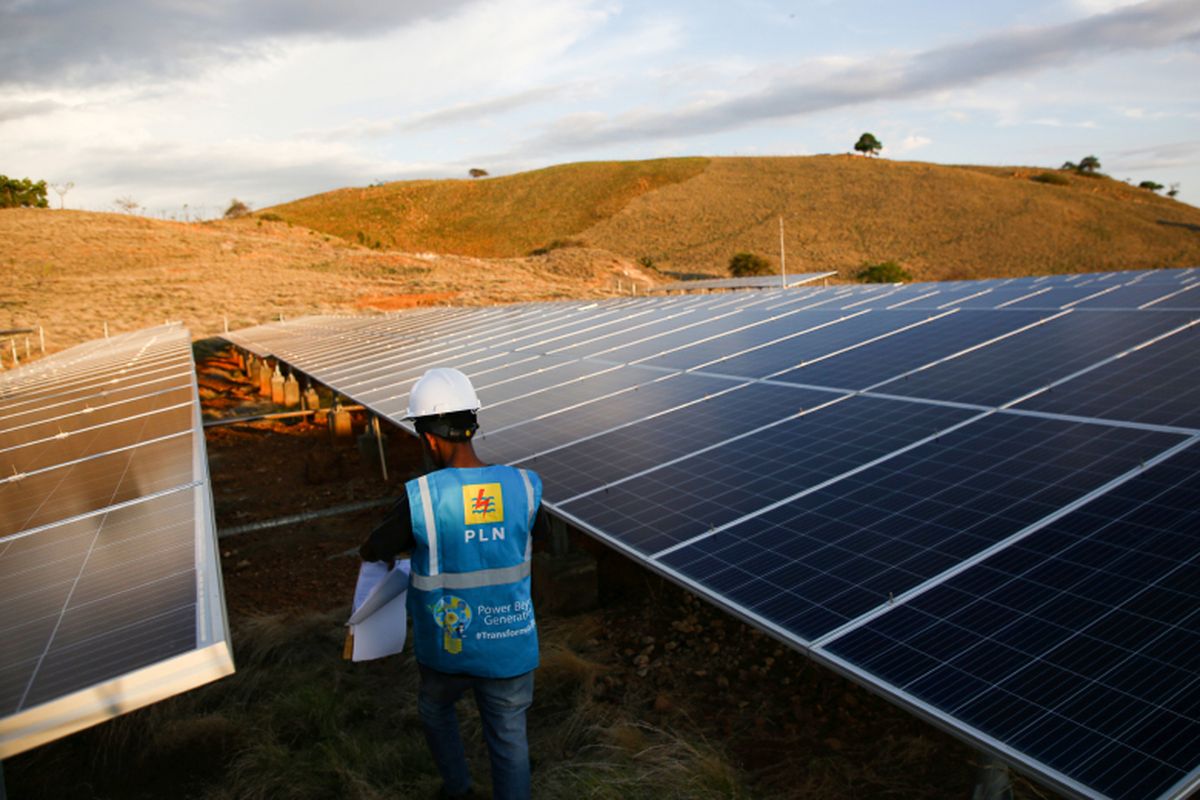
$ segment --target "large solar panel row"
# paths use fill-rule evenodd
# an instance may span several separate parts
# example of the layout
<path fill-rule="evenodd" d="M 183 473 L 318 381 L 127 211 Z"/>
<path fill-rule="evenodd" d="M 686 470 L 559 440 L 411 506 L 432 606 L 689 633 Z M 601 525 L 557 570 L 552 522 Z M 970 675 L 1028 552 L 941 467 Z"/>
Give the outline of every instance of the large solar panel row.
<path fill-rule="evenodd" d="M 0 596 L 5 612 L 0 628 L 0 759 L 220 677 L 233 671 L 190 337 L 181 326 L 164 326 L 81 345 L 0 376 Z"/>
<path fill-rule="evenodd" d="M 693 279 L 674 282 L 651 287 L 645 291 L 652 293 L 660 292 L 713 290 L 720 289 L 749 289 L 790 288 L 836 276 L 837 272 L 818 272 L 816 273 L 801 273 L 786 275 L 753 276 L 736 278 Z"/>
<path fill-rule="evenodd" d="M 1200 269 L 895 286 L 833 287 L 479 309 L 427 309 L 386 318 L 309 318 L 236 332 L 228 338 L 259 355 L 276 357 L 402 425 L 411 383 L 431 366 L 455 366 L 470 375 L 484 404 L 477 448 L 485 460 L 522 464 L 540 471 L 551 510 L 825 663 L 1070 794 L 1119 798 L 1182 797 L 1200 780 L 1200 546 Z"/>

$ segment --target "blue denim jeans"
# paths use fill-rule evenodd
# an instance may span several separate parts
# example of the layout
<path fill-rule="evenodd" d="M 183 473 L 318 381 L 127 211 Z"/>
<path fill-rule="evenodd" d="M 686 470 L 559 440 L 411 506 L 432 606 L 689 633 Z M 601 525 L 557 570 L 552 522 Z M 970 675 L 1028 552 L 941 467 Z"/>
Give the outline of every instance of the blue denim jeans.
<path fill-rule="evenodd" d="M 494 800 L 528 800 L 530 793 L 529 751 L 526 735 L 526 712 L 532 701 L 535 677 L 532 671 L 513 678 L 501 679 L 447 674 L 419 665 L 421 679 L 418 697 L 418 708 L 428 743 L 448 794 L 455 795 L 467 792 L 472 784 L 455 709 L 456 702 L 469 688 L 473 691 L 490 757 Z"/>

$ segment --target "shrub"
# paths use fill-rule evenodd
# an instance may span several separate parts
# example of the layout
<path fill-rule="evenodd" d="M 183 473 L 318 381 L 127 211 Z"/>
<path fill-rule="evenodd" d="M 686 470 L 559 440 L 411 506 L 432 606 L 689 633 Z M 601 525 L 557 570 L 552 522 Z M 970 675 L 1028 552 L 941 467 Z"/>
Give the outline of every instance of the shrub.
<path fill-rule="evenodd" d="M 225 211 L 223 216 L 227 219 L 234 219 L 244 217 L 250 213 L 250 207 L 245 203 L 233 197 L 229 206 Z"/>
<path fill-rule="evenodd" d="M 867 264 L 855 277 L 861 282 L 868 283 L 898 283 L 912 280 L 912 275 L 894 261 L 888 261 L 873 265 Z"/>
<path fill-rule="evenodd" d="M 1070 181 L 1063 175 L 1053 172 L 1043 172 L 1031 177 L 1032 181 L 1053 185 L 1069 185 Z"/>
<path fill-rule="evenodd" d="M 259 213 L 258 218 L 261 220 L 271 222 L 282 222 L 285 220 L 279 214 L 272 212 Z"/>
<path fill-rule="evenodd" d="M 1145 189 L 1153 192 L 1157 192 L 1165 188 L 1164 185 L 1151 180 L 1147 180 L 1139 183 L 1137 188 Z"/>
<path fill-rule="evenodd" d="M 741 252 L 734 255 L 730 260 L 728 269 L 731 276 L 736 277 L 745 277 L 774 274 L 775 271 L 770 262 L 762 256 L 748 252 Z"/>
<path fill-rule="evenodd" d="M 579 239 L 555 239 L 542 247 L 536 248 L 529 253 L 530 256 L 536 256 L 545 255 L 554 250 L 560 249 L 586 247 L 587 243 Z"/>
<path fill-rule="evenodd" d="M 647 255 L 643 255 L 637 259 L 637 263 L 646 269 L 655 270 L 657 269 L 653 257 Z"/>

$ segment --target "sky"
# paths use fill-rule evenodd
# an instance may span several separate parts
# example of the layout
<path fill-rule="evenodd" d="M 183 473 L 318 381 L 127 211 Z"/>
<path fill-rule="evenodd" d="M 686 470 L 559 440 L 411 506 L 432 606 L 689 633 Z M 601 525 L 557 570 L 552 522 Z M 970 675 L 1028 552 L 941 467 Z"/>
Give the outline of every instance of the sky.
<path fill-rule="evenodd" d="M 0 0 L 0 173 L 74 187 L 49 196 L 53 206 L 110 212 L 118 199 L 132 200 L 148 215 L 185 219 L 219 216 L 235 197 L 257 209 L 336 188 L 418 178 L 465 178 L 472 167 L 497 176 L 566 162 L 687 156 L 803 155 L 850 152 L 861 133 L 871 131 L 883 144 L 883 158 L 943 163 L 1057 167 L 1093 154 L 1114 178 L 1179 185 L 1178 199 L 1200 207 L 1200 0 L 994 0 L 990 3 L 814 0 L 657 0 L 339 0 Z"/>

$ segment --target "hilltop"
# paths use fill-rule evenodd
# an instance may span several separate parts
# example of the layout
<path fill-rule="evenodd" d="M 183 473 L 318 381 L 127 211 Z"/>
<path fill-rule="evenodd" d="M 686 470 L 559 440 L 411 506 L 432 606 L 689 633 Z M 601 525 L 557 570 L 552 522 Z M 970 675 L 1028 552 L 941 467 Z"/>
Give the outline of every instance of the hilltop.
<path fill-rule="evenodd" d="M 351 241 L 387 248 L 492 257 L 516 257 L 555 242 L 574 242 L 609 251 L 631 260 L 650 259 L 658 269 L 675 273 L 720 273 L 733 253 L 749 249 L 775 258 L 779 248 L 778 217 L 784 217 L 789 272 L 836 270 L 848 278 L 866 262 L 897 260 L 919 279 L 933 280 L 1192 265 L 1200 263 L 1200 209 L 1103 177 L 1054 172 L 1066 185 L 1035 182 L 1043 168 L 952 166 L 838 155 L 805 157 L 696 158 L 568 164 L 499 178 L 402 182 L 325 193 L 272 208 L 270 214 Z"/>

